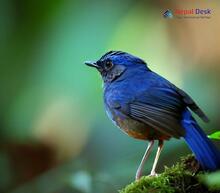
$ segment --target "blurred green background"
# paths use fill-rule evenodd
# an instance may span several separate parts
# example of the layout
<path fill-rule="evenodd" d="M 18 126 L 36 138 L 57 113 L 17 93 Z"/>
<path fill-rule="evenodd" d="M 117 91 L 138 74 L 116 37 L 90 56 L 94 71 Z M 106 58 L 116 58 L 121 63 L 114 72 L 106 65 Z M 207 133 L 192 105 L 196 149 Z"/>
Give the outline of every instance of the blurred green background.
<path fill-rule="evenodd" d="M 148 142 L 135 140 L 127 136 L 114 126 L 105 114 L 102 99 L 102 86 L 101 79 L 97 72 L 83 65 L 85 60 L 95 60 L 109 50 L 121 50 L 129 52 L 142 58 L 148 63 L 149 67 L 165 77 L 189 93 L 212 120 L 209 124 L 200 123 L 208 134 L 220 128 L 219 110 L 220 106 L 220 60 L 219 56 L 220 50 L 220 1 L 165 1 L 139 1 L 129 0 L 107 1 L 96 0 L 92 1 L 82 0 L 63 1 L 59 0 L 35 1 L 29 0 L 0 0 L 0 56 L 1 60 L 0 81 L 1 90 L 0 101 L 0 192 L 21 193 L 110 193 L 116 192 L 134 179 L 134 175 Z M 190 152 L 183 141 L 173 139 L 167 142 L 158 165 L 158 171 L 162 171 L 165 164 L 169 166 L 176 162 L 180 157 Z M 212 8 L 212 14 L 210 19 L 164 19 L 162 15 L 165 9 Z M 149 173 L 154 154 L 145 167 L 145 174 Z"/>

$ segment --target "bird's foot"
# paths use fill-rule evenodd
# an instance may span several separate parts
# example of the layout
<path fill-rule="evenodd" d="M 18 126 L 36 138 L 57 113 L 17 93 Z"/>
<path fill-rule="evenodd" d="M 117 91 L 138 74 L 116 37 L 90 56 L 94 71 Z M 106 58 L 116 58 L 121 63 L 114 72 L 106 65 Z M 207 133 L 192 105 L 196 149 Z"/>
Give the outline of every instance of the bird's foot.
<path fill-rule="evenodd" d="M 149 176 L 148 174 L 148 177 L 157 177 L 159 175 L 155 172 L 151 172 Z"/>
<path fill-rule="evenodd" d="M 136 182 L 137 181 L 141 178 L 141 174 L 139 173 L 137 173 L 135 177 Z"/>
<path fill-rule="evenodd" d="M 155 172 L 151 172 L 148 176 L 149 177 L 157 177 L 159 175 Z M 137 181 L 143 176 L 139 173 L 137 173 L 135 177 L 135 180 Z"/>

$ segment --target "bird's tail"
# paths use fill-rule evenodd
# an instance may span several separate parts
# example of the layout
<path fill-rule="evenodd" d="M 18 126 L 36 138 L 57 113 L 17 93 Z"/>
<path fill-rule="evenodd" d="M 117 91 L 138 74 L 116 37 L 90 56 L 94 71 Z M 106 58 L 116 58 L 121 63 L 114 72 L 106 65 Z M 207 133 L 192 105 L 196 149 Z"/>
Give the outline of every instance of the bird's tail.
<path fill-rule="evenodd" d="M 192 151 L 195 155 L 196 158 L 199 162 L 203 168 L 204 170 L 208 170 L 213 171 L 220 169 L 220 152 L 206 135 L 202 130 L 194 119 L 191 115 L 191 114 L 187 109 L 183 114 L 182 126 L 185 128 L 186 133 L 184 137 L 185 140 L 187 144 Z"/>

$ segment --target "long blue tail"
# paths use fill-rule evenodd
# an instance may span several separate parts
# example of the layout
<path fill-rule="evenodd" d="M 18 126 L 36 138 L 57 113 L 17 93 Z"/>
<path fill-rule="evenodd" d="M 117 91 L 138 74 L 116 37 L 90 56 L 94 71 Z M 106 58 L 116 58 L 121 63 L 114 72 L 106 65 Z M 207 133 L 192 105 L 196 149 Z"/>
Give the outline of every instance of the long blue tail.
<path fill-rule="evenodd" d="M 182 125 L 185 129 L 186 133 L 184 137 L 185 140 L 187 144 L 195 155 L 197 160 L 198 160 L 204 170 L 208 170 L 213 171 L 220 169 L 220 152 L 206 135 L 199 126 L 189 111 L 190 110 L 185 110 L 183 114 L 183 119 L 181 123 Z"/>

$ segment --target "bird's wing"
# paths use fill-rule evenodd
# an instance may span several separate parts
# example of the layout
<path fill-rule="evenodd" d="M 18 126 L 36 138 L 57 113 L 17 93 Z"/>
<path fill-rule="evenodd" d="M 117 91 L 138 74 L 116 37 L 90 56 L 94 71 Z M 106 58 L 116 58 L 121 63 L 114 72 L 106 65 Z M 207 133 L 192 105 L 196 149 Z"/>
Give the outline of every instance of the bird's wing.
<path fill-rule="evenodd" d="M 195 113 L 205 122 L 208 122 L 209 120 L 207 116 L 205 114 L 199 107 L 191 97 L 186 93 L 182 90 L 178 88 L 174 85 L 172 85 L 173 89 L 175 89 L 178 94 L 182 97 L 182 99 L 186 105 L 187 106 Z"/>
<path fill-rule="evenodd" d="M 143 122 L 157 130 L 162 133 L 169 136 L 175 137 L 179 137 L 184 135 L 184 130 L 181 126 L 181 120 L 182 112 L 184 105 L 181 100 L 179 96 L 175 91 L 170 88 L 152 88 L 148 91 L 143 93 L 139 96 L 135 97 L 135 99 L 128 104 L 129 108 L 129 116 L 136 120 Z"/>
<path fill-rule="evenodd" d="M 182 113 L 187 106 L 192 110 L 205 121 L 209 120 L 202 111 L 190 97 L 183 91 L 179 89 L 168 81 L 159 76 L 155 76 L 152 82 L 151 78 L 151 85 L 146 89 L 133 94 L 136 95 L 128 100 L 122 99 L 118 101 L 118 99 L 114 101 L 114 105 L 109 105 L 116 109 L 127 116 L 133 119 L 137 120 L 146 124 L 150 126 L 156 130 L 168 136 L 176 137 L 177 138 L 184 135 L 185 131 L 181 125 Z M 159 81 L 157 78 L 159 77 Z"/>

